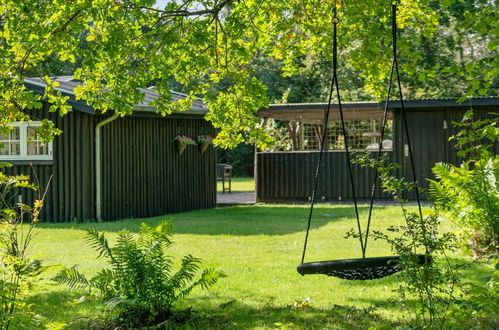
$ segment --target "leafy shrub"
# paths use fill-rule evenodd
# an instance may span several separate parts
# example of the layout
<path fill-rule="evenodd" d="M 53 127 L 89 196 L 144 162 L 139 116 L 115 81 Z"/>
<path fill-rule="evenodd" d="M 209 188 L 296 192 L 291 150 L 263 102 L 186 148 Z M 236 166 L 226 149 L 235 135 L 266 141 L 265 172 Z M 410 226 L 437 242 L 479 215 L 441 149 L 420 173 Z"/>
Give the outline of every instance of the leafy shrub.
<path fill-rule="evenodd" d="M 499 191 L 497 186 L 499 181 L 499 156 L 491 151 L 493 145 L 499 141 L 499 130 L 497 126 L 497 117 L 491 119 L 473 120 L 473 111 L 468 111 L 460 123 L 453 123 L 458 127 L 464 128 L 455 136 L 450 138 L 457 141 L 458 155 L 464 159 L 460 166 L 441 163 L 432 168 L 437 180 L 430 180 L 430 197 L 436 208 L 449 219 L 463 228 L 464 236 L 475 258 L 491 257 L 499 252 Z"/>
<path fill-rule="evenodd" d="M 453 250 L 455 246 L 455 235 L 451 233 L 439 233 L 440 220 L 435 211 L 422 217 L 417 213 L 404 211 L 406 221 L 405 225 L 388 227 L 387 231 L 393 234 L 388 234 L 378 231 L 373 231 L 373 238 L 387 241 L 395 253 L 400 256 L 399 266 L 401 270 L 399 274 L 401 281 L 396 290 L 400 297 L 399 302 L 408 310 L 415 310 L 414 327 L 431 328 L 437 325 L 443 328 L 446 321 L 448 308 L 455 302 L 455 295 L 460 285 L 457 274 L 457 265 L 451 265 L 447 256 L 448 252 Z M 419 264 L 418 253 L 424 253 L 429 261 L 423 265 Z M 416 297 L 418 304 L 412 302 Z"/>
<path fill-rule="evenodd" d="M 35 327 L 37 323 L 34 317 L 25 301 L 26 296 L 32 291 L 32 280 L 44 270 L 40 262 L 29 257 L 29 251 L 35 232 L 35 227 L 38 220 L 39 213 L 43 205 L 43 196 L 39 196 L 32 206 L 15 202 L 19 188 L 31 189 L 37 191 L 36 187 L 29 183 L 29 178 L 23 175 L 11 176 L 0 171 L 0 325 L 0 329 Z M 12 165 L 5 163 L 0 163 L 0 169 Z"/>
<path fill-rule="evenodd" d="M 497 328 L 499 321 L 496 310 L 499 306 L 499 291 L 497 283 L 499 274 L 499 193 L 497 185 L 499 181 L 499 157 L 492 150 L 499 140 L 499 130 L 497 126 L 498 119 L 497 114 L 490 113 L 488 119 L 474 120 L 472 111 L 468 111 L 460 122 L 453 123 L 456 127 L 463 128 L 450 140 L 455 140 L 458 153 L 462 161 L 460 166 L 449 164 L 439 163 L 432 169 L 437 180 L 430 180 L 429 196 L 435 207 L 445 218 L 462 227 L 462 246 L 469 250 L 475 259 L 488 259 L 490 263 L 495 264 L 496 271 L 482 283 L 478 281 L 474 283 L 463 283 L 463 299 L 458 300 L 455 308 L 451 310 L 454 319 L 458 320 L 458 327 L 471 319 L 475 320 L 482 328 Z"/>
<path fill-rule="evenodd" d="M 373 231 L 372 235 L 375 240 L 383 240 L 389 243 L 393 252 L 401 258 L 398 264 L 400 271 L 399 276 L 401 280 L 396 290 L 399 295 L 398 303 L 415 314 L 414 327 L 431 328 L 439 325 L 443 328 L 446 321 L 448 307 L 455 301 L 455 292 L 458 286 L 458 280 L 455 270 L 455 266 L 451 265 L 447 257 L 447 252 L 453 250 L 455 246 L 455 236 L 451 233 L 439 233 L 439 226 L 440 222 L 438 212 L 431 210 L 426 214 L 409 211 L 406 206 L 408 201 L 404 198 L 404 193 L 416 188 L 416 183 L 407 181 L 404 177 L 395 177 L 394 173 L 398 172 L 400 165 L 389 161 L 385 154 L 378 159 L 372 158 L 370 153 L 358 153 L 355 162 L 365 167 L 377 169 L 381 188 L 400 203 L 405 224 L 398 226 L 392 226 L 387 229 L 388 233 L 377 231 Z M 425 254 L 426 263 L 420 265 L 418 254 Z M 347 236 L 359 238 L 358 234 L 352 229 Z M 412 301 L 416 298 L 416 304 Z"/>
<path fill-rule="evenodd" d="M 172 316 L 172 309 L 175 303 L 186 297 L 197 286 L 206 289 L 216 283 L 220 277 L 224 277 L 224 273 L 210 269 L 205 269 L 195 281 L 195 277 L 200 269 L 201 260 L 190 255 L 181 258 L 181 267 L 174 272 L 173 267 L 174 259 L 166 254 L 166 249 L 172 245 L 172 224 L 168 222 L 162 222 L 154 228 L 142 223 L 137 239 L 133 234 L 126 230 L 119 232 L 115 248 L 111 248 L 108 241 L 102 233 L 98 233 L 95 229 L 88 230 L 87 239 L 91 246 L 99 253 L 98 257 L 105 257 L 110 264 L 110 268 L 103 269 L 89 280 L 74 267 L 62 269 L 54 278 L 57 282 L 67 284 L 70 288 L 81 287 L 95 289 L 99 292 L 105 306 L 116 312 L 118 322 L 127 327 L 153 325 L 168 319 Z"/>

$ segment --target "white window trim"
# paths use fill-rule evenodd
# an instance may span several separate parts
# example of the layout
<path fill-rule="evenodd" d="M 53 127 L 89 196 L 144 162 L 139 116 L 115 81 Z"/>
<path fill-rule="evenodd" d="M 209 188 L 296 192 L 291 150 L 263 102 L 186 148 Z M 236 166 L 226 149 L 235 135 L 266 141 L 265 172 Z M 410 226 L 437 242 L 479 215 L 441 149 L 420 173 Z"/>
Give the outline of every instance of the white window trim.
<path fill-rule="evenodd" d="M 36 127 L 41 125 L 41 121 L 32 121 L 30 122 L 14 122 L 9 126 L 19 127 L 20 141 L 20 155 L 0 155 L 0 161 L 11 160 L 24 160 L 28 161 L 45 160 L 53 160 L 53 146 L 52 142 L 48 142 L 48 155 L 27 155 L 27 142 L 28 144 L 27 132 L 29 127 Z"/>

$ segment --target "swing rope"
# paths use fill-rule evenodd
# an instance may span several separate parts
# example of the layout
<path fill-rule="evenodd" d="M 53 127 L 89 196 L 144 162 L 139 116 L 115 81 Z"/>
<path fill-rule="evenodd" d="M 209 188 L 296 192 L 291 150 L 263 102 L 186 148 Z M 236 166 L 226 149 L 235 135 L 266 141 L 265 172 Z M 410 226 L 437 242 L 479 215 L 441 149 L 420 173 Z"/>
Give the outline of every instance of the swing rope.
<path fill-rule="evenodd" d="M 379 179 L 379 172 L 375 167 L 374 177 L 371 192 L 365 235 L 362 231 L 359 214 L 349 149 L 349 140 L 344 118 L 337 76 L 337 26 L 339 22 L 337 15 L 337 10 L 336 1 L 334 1 L 333 10 L 333 57 L 332 80 L 330 88 L 327 108 L 324 115 L 322 138 L 319 156 L 316 169 L 309 213 L 306 233 L 301 262 L 304 263 L 313 213 L 316 197 L 318 187 L 318 183 L 326 140 L 329 117 L 334 89 L 336 89 L 336 94 L 345 144 L 346 157 L 348 170 L 355 210 L 358 234 L 362 253 L 362 259 L 365 259 L 375 197 Z M 423 219 L 419 188 L 417 184 L 417 177 L 416 173 L 412 147 L 409 134 L 407 119 L 402 90 L 398 63 L 397 50 L 397 1 L 393 1 L 391 6 L 392 26 L 392 59 L 387 91 L 387 95 L 385 100 L 378 148 L 376 156 L 376 162 L 380 160 L 382 153 L 382 145 L 384 137 L 389 108 L 389 104 L 392 94 L 394 73 L 395 73 L 401 106 L 401 115 L 404 123 L 405 135 L 407 142 L 409 156 L 413 179 L 413 186 L 415 190 L 420 218 Z"/>
<path fill-rule="evenodd" d="M 301 263 L 304 263 L 313 213 L 318 185 L 318 181 L 326 142 L 329 118 L 334 90 L 336 89 L 336 94 L 340 114 L 345 145 L 347 165 L 354 203 L 359 237 L 363 259 L 365 256 L 365 252 L 357 201 L 349 150 L 348 135 L 345 124 L 337 76 L 337 28 L 339 21 L 337 14 L 337 5 L 335 0 L 333 6 L 333 20 L 333 57 L 332 80 L 330 88 L 327 107 L 324 115 L 321 145 L 314 178 L 314 182 L 309 213 L 308 218 L 306 234 L 304 244 Z"/>
<path fill-rule="evenodd" d="M 378 148 L 376 156 L 376 162 L 378 162 L 382 154 L 382 143 L 384 139 L 384 135 L 385 131 L 387 118 L 393 85 L 393 74 L 396 69 L 398 73 L 397 48 L 397 29 L 396 14 L 397 6 L 395 0 L 392 4 L 392 59 L 386 97 L 384 106 L 382 123 L 379 140 L 378 141 Z M 365 237 L 365 241 L 362 247 L 364 255 L 367 247 L 368 239 L 374 204 L 376 190 L 378 186 L 379 173 L 376 167 L 372 185 L 369 208 Z M 400 87 L 400 80 L 397 81 Z M 402 97 L 401 92 L 399 97 Z"/>
<path fill-rule="evenodd" d="M 396 76 L 400 102 L 401 106 L 401 116 L 404 124 L 405 136 L 407 141 L 408 151 L 412 175 L 412 183 L 416 196 L 419 216 L 421 221 L 423 220 L 421 201 L 420 194 L 414 160 L 412 144 L 410 138 L 409 130 L 401 83 L 397 51 L 397 1 L 392 1 L 392 62 L 389 79 L 387 97 L 385 102 L 382 127 L 379 142 L 379 146 L 376 158 L 377 162 L 381 156 L 382 148 L 382 143 L 384 135 L 387 117 L 393 82 L 393 74 L 395 73 Z M 363 247 L 365 252 L 367 245 L 374 201 L 378 178 L 378 172 L 376 169 L 371 192 L 370 204 L 367 224 L 365 236 L 365 241 Z M 426 232 L 424 226 L 423 224 L 423 231 Z"/>

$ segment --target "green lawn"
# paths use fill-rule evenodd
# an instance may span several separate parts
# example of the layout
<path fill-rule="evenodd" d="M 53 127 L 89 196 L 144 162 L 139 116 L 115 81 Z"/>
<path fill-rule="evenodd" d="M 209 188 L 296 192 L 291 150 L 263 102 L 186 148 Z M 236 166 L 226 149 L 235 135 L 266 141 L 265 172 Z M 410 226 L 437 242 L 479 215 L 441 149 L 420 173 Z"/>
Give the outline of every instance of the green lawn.
<path fill-rule="evenodd" d="M 255 187 L 254 178 L 250 177 L 234 177 L 236 178 L 232 178 L 232 192 L 247 192 L 254 191 Z M 222 183 L 221 181 L 217 181 L 217 192 L 222 192 Z M 226 183 L 226 188 L 228 187 L 228 183 Z"/>
<path fill-rule="evenodd" d="M 171 254 L 177 257 L 190 253 L 203 259 L 205 266 L 222 270 L 228 275 L 209 291 L 195 290 L 180 308 L 191 304 L 201 317 L 188 326 L 204 328 L 274 328 L 274 323 L 292 324 L 301 328 L 353 328 L 385 325 L 389 328 L 400 325 L 407 316 L 386 300 L 395 294 L 391 291 L 397 286 L 398 280 L 396 276 L 374 281 L 349 281 L 321 276 L 302 277 L 295 271 L 301 257 L 308 206 L 267 205 L 266 206 L 232 207 L 191 212 L 172 215 L 175 231 L 174 244 Z M 39 232 L 33 248 L 36 255 L 44 260 L 45 265 L 60 263 L 68 267 L 76 264 L 83 273 L 92 274 L 104 265 L 102 260 L 95 260 L 96 254 L 84 241 L 84 229 L 92 227 L 105 232 L 111 238 L 116 237 L 116 232 L 124 228 L 135 232 L 141 222 L 155 224 L 169 216 L 128 220 L 105 223 L 65 224 L 39 224 Z M 356 241 L 343 239 L 344 233 L 353 227 L 353 207 L 317 205 L 310 237 L 307 261 L 359 257 L 360 249 Z M 46 280 L 38 283 L 37 291 L 30 299 L 36 311 L 52 320 L 67 322 L 82 317 L 99 317 L 98 306 L 94 301 L 72 306 L 65 303 L 81 296 L 81 292 L 71 292 Z M 375 209 L 373 228 L 380 229 L 400 222 L 400 211 L 395 206 Z M 391 254 L 389 248 L 381 242 L 370 241 L 369 256 L 381 256 Z M 487 276 L 491 267 L 477 263 L 469 272 L 479 277 Z M 303 310 L 292 309 L 294 301 L 311 298 L 310 307 Z M 375 306 L 374 314 L 362 309 Z M 362 205 L 361 210 L 364 216 L 368 208 Z"/>

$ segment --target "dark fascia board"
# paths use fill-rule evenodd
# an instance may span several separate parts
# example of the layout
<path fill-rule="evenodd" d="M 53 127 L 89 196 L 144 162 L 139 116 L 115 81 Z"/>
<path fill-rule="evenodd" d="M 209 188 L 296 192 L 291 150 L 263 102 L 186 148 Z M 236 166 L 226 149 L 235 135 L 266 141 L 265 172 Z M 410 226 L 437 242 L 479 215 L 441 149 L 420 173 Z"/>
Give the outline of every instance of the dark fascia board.
<path fill-rule="evenodd" d="M 85 100 L 77 100 L 74 94 L 67 92 L 61 91 L 62 95 L 69 97 L 68 104 L 75 110 L 94 115 L 97 114 L 94 108 L 86 104 Z M 32 91 L 36 94 L 40 95 L 44 95 L 45 86 L 32 81 L 24 81 L 25 85 L 27 89 Z M 165 116 L 168 117 L 178 114 L 180 118 L 181 117 L 196 117 L 205 116 L 209 111 L 193 110 L 188 112 L 182 113 L 175 113 L 171 115 Z M 156 116 L 163 117 L 161 115 L 156 113 L 156 109 L 151 106 L 137 106 L 134 111 L 134 115 L 141 113 L 147 113 Z"/>
<path fill-rule="evenodd" d="M 471 98 L 463 102 L 458 103 L 458 99 L 454 98 L 442 99 L 432 99 L 410 100 L 404 100 L 404 107 L 409 109 L 414 108 L 440 108 L 445 107 L 454 108 L 452 107 L 460 108 L 464 107 L 485 106 L 499 106 L 499 97 L 485 97 L 481 98 Z M 399 109 L 403 106 L 399 100 L 394 100 L 389 103 L 389 108 L 395 109 Z"/>
<path fill-rule="evenodd" d="M 404 105 L 406 109 L 416 108 L 418 109 L 425 108 L 457 107 L 457 108 L 473 106 L 499 106 L 499 97 L 486 97 L 482 98 L 473 98 L 459 104 L 457 98 L 439 99 L 404 100 Z M 265 108 L 260 109 L 262 110 L 318 110 L 316 109 L 323 110 L 327 108 L 327 103 L 293 103 L 289 104 L 272 104 Z M 342 103 L 342 109 L 378 109 L 383 110 L 385 106 L 385 101 L 381 102 L 354 102 Z M 401 108 L 401 102 L 398 100 L 389 101 L 389 110 L 396 110 Z M 331 104 L 332 108 L 338 108 L 338 104 Z"/>
<path fill-rule="evenodd" d="M 136 117 L 140 117 L 145 118 L 143 117 L 152 118 L 160 118 L 169 119 L 167 118 L 176 119 L 198 119 L 203 118 L 206 114 L 206 112 L 175 112 L 171 114 L 164 116 L 156 112 L 135 111 L 129 116 Z"/>

